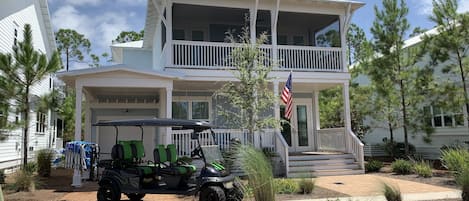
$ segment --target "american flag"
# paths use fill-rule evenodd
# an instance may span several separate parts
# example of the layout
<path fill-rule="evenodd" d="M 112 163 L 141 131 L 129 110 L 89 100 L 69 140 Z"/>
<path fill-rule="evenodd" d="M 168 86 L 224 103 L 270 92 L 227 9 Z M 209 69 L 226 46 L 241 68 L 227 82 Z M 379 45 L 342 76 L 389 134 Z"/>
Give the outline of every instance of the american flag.
<path fill-rule="evenodd" d="M 290 72 L 288 79 L 282 92 L 281 99 L 286 106 L 285 111 L 284 117 L 287 119 L 290 119 L 292 114 L 293 101 L 292 86 L 292 73 Z"/>

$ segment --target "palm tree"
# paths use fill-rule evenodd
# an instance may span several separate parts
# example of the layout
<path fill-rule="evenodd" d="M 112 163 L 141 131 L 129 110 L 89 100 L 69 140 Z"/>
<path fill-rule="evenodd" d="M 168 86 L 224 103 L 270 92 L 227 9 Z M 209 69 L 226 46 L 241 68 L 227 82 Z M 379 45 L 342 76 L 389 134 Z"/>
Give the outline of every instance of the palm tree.
<path fill-rule="evenodd" d="M 18 42 L 18 46 L 13 46 L 13 54 L 8 53 L 4 54 L 0 53 L 0 76 L 12 83 L 9 89 L 2 89 L 13 91 L 12 95 L 8 98 L 14 102 L 15 106 L 22 116 L 21 126 L 23 130 L 23 165 L 27 165 L 28 151 L 28 140 L 29 118 L 31 99 L 30 100 L 32 86 L 38 83 L 52 73 L 56 72 L 61 67 L 60 59 L 58 53 L 54 52 L 50 58 L 34 49 L 32 35 L 32 30 L 30 24 L 25 24 L 23 32 L 24 39 L 22 42 Z M 2 84 L 1 88 L 6 88 Z"/>

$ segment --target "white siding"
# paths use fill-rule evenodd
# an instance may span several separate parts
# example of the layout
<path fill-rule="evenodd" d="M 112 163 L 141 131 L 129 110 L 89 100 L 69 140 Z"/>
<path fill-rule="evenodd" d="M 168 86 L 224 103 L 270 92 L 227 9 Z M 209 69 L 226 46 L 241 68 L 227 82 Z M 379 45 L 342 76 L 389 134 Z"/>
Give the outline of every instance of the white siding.
<path fill-rule="evenodd" d="M 17 41 L 23 41 L 23 30 L 25 24 L 31 24 L 34 48 L 45 54 L 50 54 L 46 48 L 47 45 L 44 40 L 46 32 L 44 34 L 45 28 L 41 29 L 40 25 L 45 23 L 40 22 L 42 14 L 37 12 L 40 10 L 39 5 L 39 0 L 2 0 L 0 8 L 0 53 L 11 53 L 14 42 L 15 34 L 15 28 L 17 31 Z M 16 166 L 20 164 L 22 155 L 22 129 L 17 129 L 10 132 L 8 138 L 4 141 L 0 143 L 0 169 Z M 54 146 L 50 142 L 52 138 L 51 133 L 48 129 L 44 134 L 36 134 L 36 111 L 30 111 L 29 147 L 34 147 L 34 152 L 29 151 L 30 157 L 33 157 L 35 151 L 49 147 L 49 145 Z M 50 92 L 49 83 L 49 78 L 47 78 L 32 87 L 31 92 L 33 95 L 40 96 Z M 46 123 L 51 129 L 52 127 L 50 119 L 50 115 L 47 115 Z M 9 118 L 12 122 L 15 119 L 14 114 L 12 114 Z"/>

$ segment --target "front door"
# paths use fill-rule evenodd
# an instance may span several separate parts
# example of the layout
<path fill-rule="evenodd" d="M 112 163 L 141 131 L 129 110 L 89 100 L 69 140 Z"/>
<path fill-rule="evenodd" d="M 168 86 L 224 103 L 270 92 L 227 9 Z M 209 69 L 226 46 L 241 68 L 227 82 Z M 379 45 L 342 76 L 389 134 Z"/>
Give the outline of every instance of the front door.
<path fill-rule="evenodd" d="M 314 141 L 312 133 L 312 103 L 311 99 L 295 99 L 293 107 L 292 116 L 290 120 L 286 120 L 284 117 L 285 110 L 285 106 L 281 106 L 280 110 L 281 114 L 281 118 L 286 121 L 291 123 L 282 123 L 282 134 L 286 141 L 289 145 L 289 152 L 295 152 L 312 151 Z"/>

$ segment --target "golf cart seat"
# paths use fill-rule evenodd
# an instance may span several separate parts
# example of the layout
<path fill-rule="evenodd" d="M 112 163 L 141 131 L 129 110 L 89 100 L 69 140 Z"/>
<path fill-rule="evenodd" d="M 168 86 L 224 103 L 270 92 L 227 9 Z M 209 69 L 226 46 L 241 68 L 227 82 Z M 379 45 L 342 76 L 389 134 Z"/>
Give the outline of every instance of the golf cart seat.
<path fill-rule="evenodd" d="M 125 169 L 130 172 L 135 172 L 144 176 L 152 176 L 155 174 L 154 167 L 150 165 L 142 165 L 142 159 L 145 155 L 144 152 L 143 141 L 131 140 L 133 141 L 119 141 L 112 149 L 112 158 L 115 160 L 119 160 L 121 167 Z"/>
<path fill-rule="evenodd" d="M 174 144 L 169 144 L 166 149 L 163 145 L 158 145 L 154 150 L 154 158 L 155 162 L 158 166 L 160 171 L 165 174 L 176 175 L 192 175 L 195 171 L 196 170 L 195 166 L 184 164 L 178 164 L 177 159 L 177 155 L 176 148 Z"/>

